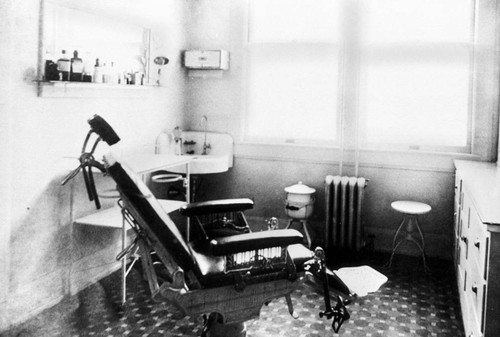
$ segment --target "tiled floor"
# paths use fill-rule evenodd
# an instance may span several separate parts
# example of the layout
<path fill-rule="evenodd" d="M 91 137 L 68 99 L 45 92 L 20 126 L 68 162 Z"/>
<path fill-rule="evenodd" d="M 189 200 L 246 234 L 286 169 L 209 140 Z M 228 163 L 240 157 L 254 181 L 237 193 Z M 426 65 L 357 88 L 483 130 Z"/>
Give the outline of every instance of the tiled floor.
<path fill-rule="evenodd" d="M 436 261 L 430 260 L 431 273 L 423 274 L 419 259 L 397 256 L 392 269 L 382 268 L 384 257 L 372 257 L 366 262 L 389 277 L 389 281 L 376 292 L 357 299 L 348 306 L 352 318 L 343 324 L 338 336 L 416 336 L 459 337 L 464 336 L 453 269 L 450 262 Z M 156 303 L 151 300 L 147 284 L 140 276 L 138 272 L 131 272 L 128 291 L 130 298 L 126 307 L 120 307 L 120 274 L 115 273 L 27 322 L 0 335 L 5 336 L 168 336 L 199 336 L 201 331 L 201 318 L 184 317 L 172 306 Z M 293 294 L 292 299 L 299 317 L 296 321 L 289 315 L 284 299 L 274 301 L 262 309 L 260 319 L 249 321 L 247 327 L 249 337 L 286 336 L 334 336 L 331 326 L 331 322 L 318 316 L 319 311 L 324 309 L 322 296 L 318 288 L 311 284 L 304 284 Z"/>

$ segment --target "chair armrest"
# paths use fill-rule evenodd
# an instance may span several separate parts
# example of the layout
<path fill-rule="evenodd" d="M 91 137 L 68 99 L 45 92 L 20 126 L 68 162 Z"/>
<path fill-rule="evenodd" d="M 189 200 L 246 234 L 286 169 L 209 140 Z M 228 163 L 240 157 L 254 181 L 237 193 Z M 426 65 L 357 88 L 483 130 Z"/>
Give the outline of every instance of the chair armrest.
<path fill-rule="evenodd" d="M 279 230 L 255 232 L 236 235 L 212 239 L 210 242 L 212 254 L 215 256 L 220 256 L 261 249 L 273 247 L 284 247 L 302 242 L 303 238 L 302 234 L 296 230 L 292 229 L 282 229 L 284 230 Z"/>
<path fill-rule="evenodd" d="M 180 209 L 180 214 L 187 216 L 196 216 L 216 213 L 235 212 L 242 211 L 253 208 L 254 203 L 251 199 L 245 198 L 238 199 L 225 199 L 191 203 L 186 205 L 183 205 Z"/>

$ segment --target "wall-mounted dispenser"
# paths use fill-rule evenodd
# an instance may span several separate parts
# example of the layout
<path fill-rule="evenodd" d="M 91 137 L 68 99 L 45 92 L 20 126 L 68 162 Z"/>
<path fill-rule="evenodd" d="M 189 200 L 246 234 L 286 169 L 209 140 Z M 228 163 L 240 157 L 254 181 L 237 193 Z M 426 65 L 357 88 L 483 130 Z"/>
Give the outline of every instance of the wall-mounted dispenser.
<path fill-rule="evenodd" d="M 229 69 L 229 52 L 221 49 L 222 50 L 186 50 L 184 53 L 184 66 L 189 69 L 193 69 L 220 70 L 225 70 Z"/>

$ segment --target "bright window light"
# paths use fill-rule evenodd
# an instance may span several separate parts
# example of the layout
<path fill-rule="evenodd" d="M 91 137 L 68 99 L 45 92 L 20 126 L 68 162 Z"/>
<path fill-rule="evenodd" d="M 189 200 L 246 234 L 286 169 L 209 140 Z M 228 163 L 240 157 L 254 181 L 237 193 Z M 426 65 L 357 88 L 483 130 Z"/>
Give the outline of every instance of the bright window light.
<path fill-rule="evenodd" d="M 272 142 L 340 144 L 340 129 L 344 130 L 344 144 L 356 144 L 368 148 L 419 149 L 429 151 L 469 152 L 471 148 L 472 129 L 470 107 L 472 46 L 474 7 L 471 0 L 250 0 L 249 7 L 247 109 L 245 124 L 245 139 Z"/>
<path fill-rule="evenodd" d="M 360 22 L 364 27 L 364 38 L 367 43 L 398 43 L 421 42 L 468 43 L 470 39 L 471 17 L 471 0 L 363 0 L 362 13 L 362 18 Z"/>
<path fill-rule="evenodd" d="M 336 132 L 337 118 L 336 110 L 337 100 L 337 61 L 331 61 L 336 59 L 336 48 L 329 48 L 314 50 L 307 48 L 278 49 L 263 48 L 253 49 L 250 55 L 250 64 L 259 65 L 250 67 L 248 95 L 249 95 L 249 111 L 247 123 L 247 134 L 248 138 L 259 140 L 278 140 L 288 142 L 299 142 L 322 141 L 333 142 L 337 136 Z M 309 62 L 313 57 L 315 62 Z"/>
<path fill-rule="evenodd" d="M 363 22 L 364 42 L 361 46 L 362 59 L 360 67 L 361 77 L 359 92 L 361 133 L 364 146 L 374 146 L 412 148 L 468 150 L 470 146 L 469 93 L 471 50 L 471 23 L 472 9 L 470 1 L 458 0 L 373 0 L 365 2 L 366 6 L 363 10 Z"/>
<path fill-rule="evenodd" d="M 366 126 L 364 133 L 365 144 L 376 144 L 385 145 L 393 143 L 415 147 L 422 146 L 438 146 L 463 147 L 467 146 L 468 104 L 468 82 L 469 70 L 467 65 L 453 64 L 422 64 L 409 62 L 398 64 L 382 64 L 370 67 L 366 72 L 363 83 L 361 104 L 364 112 L 362 119 Z"/>
<path fill-rule="evenodd" d="M 338 40 L 338 26 L 337 22 L 339 1 L 325 0 L 250 0 L 249 42 L 257 43 L 260 42 L 334 42 Z"/>

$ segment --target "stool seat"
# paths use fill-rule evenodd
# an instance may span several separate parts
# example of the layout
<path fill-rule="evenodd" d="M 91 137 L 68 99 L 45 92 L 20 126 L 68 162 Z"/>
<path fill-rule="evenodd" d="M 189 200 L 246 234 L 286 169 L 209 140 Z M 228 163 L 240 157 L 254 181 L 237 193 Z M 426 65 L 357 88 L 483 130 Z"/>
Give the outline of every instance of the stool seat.
<path fill-rule="evenodd" d="M 395 210 L 403 214 L 403 219 L 396 231 L 393 238 L 393 249 L 387 266 L 391 267 L 394 255 L 400 246 L 405 241 L 409 241 L 414 243 L 418 248 L 420 250 L 425 271 L 429 270 L 426 265 L 425 243 L 423 234 L 418 221 L 418 216 L 425 214 L 431 211 L 431 206 L 421 202 L 404 200 L 400 201 L 395 201 L 391 203 L 391 207 Z M 414 235 L 416 229 L 417 235 Z"/>
<path fill-rule="evenodd" d="M 398 212 L 410 215 L 418 215 L 425 214 L 431 211 L 432 207 L 427 204 L 421 202 L 411 201 L 395 201 L 391 203 L 391 207 Z"/>

